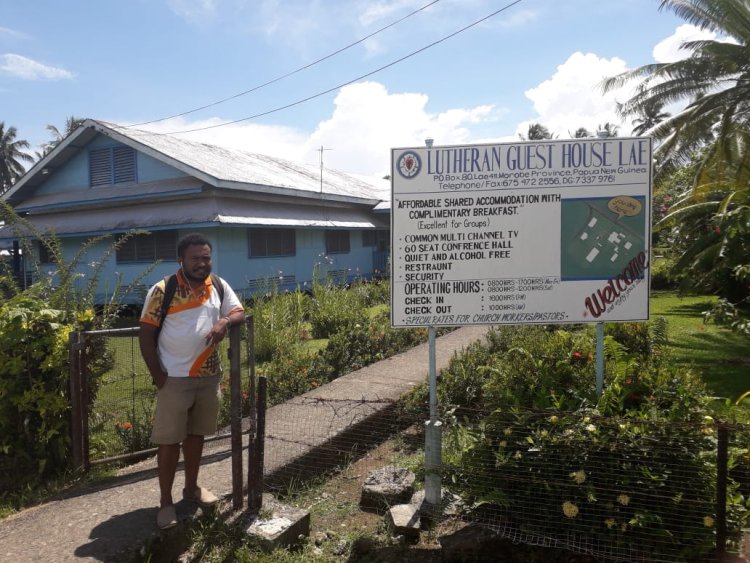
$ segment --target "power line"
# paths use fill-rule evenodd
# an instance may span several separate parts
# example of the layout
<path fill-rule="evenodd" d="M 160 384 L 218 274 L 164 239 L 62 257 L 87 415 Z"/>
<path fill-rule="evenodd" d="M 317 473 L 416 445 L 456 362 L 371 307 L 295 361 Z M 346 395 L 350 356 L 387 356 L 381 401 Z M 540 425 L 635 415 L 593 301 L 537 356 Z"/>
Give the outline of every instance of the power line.
<path fill-rule="evenodd" d="M 334 91 L 358 81 L 371 76 L 406 60 L 443 42 L 491 18 L 523 1 L 521 0 L 515 0 L 505 6 L 478 20 L 446 36 L 400 58 L 367 73 L 333 87 L 288 104 L 263 112 L 246 117 L 219 124 L 190 129 L 175 131 L 164 133 L 169 135 L 202 131 L 226 126 L 258 118 L 282 111 L 291 108 Z"/>
<path fill-rule="evenodd" d="M 301 67 L 237 94 L 222 99 L 193 109 L 161 118 L 129 125 L 125 128 L 131 128 L 163 121 L 170 119 L 187 115 L 215 106 L 251 93 L 282 80 L 318 64 L 347 50 L 398 24 L 437 3 L 441 0 L 434 0 L 397 20 L 352 43 Z"/>

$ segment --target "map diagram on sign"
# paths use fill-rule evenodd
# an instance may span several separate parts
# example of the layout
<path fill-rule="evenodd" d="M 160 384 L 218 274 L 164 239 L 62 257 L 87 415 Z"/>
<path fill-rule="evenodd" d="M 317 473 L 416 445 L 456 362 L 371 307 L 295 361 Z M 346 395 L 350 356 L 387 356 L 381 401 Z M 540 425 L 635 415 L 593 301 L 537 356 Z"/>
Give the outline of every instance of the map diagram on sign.
<path fill-rule="evenodd" d="M 644 204 L 645 197 L 616 196 L 618 197 L 575 199 L 563 199 L 561 203 L 561 281 L 604 279 L 615 277 L 633 258 L 646 249 L 645 238 L 646 221 Z"/>

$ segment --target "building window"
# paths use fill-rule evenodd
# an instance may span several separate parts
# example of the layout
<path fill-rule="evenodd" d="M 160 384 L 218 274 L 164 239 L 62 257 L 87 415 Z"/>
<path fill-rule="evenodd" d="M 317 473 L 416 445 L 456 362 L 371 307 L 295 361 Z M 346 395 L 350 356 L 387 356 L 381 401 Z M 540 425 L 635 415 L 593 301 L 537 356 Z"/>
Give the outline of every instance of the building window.
<path fill-rule="evenodd" d="M 278 229 L 250 228 L 248 231 L 248 237 L 249 257 L 296 256 L 296 234 L 294 229 Z"/>
<path fill-rule="evenodd" d="M 373 247 L 377 246 L 377 231 L 373 230 L 362 231 L 362 247 Z"/>
<path fill-rule="evenodd" d="M 89 161 L 90 183 L 91 187 L 110 185 L 132 182 L 136 182 L 136 154 L 133 148 L 125 146 L 119 146 L 102 149 L 97 149 L 89 152 Z"/>
<path fill-rule="evenodd" d="M 50 264 L 54 263 L 54 260 L 52 254 L 49 249 L 47 245 L 46 245 L 40 241 L 38 244 L 38 248 L 39 264 Z"/>
<path fill-rule="evenodd" d="M 347 230 L 331 230 L 325 232 L 326 254 L 333 254 L 350 253 L 350 232 Z"/>
<path fill-rule="evenodd" d="M 128 239 L 116 252 L 116 258 L 118 263 L 148 262 L 153 262 L 157 260 L 176 260 L 177 231 L 169 230 L 171 231 L 159 231 L 149 234 L 136 235 Z"/>
<path fill-rule="evenodd" d="M 389 231 L 385 230 L 367 230 L 362 232 L 362 247 L 374 247 L 378 250 L 387 250 L 389 247 Z"/>

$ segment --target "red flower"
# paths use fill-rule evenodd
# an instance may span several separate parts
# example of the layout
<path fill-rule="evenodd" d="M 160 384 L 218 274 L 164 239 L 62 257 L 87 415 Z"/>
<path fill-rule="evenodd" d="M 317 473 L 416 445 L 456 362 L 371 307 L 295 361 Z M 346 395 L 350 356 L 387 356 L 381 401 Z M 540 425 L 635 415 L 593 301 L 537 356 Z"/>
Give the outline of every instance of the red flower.
<path fill-rule="evenodd" d="M 720 234 L 721 232 L 721 228 L 718 226 L 716 226 L 714 230 L 716 234 Z"/>

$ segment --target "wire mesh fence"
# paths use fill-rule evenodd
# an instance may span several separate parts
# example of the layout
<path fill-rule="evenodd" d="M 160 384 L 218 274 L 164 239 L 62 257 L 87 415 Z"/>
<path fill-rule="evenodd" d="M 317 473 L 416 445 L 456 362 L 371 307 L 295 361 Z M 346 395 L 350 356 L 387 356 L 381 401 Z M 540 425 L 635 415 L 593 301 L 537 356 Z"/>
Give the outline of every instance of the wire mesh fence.
<path fill-rule="evenodd" d="M 746 514 L 744 500 L 750 493 L 750 426 L 718 423 L 710 419 L 691 424 L 635 418 L 602 418 L 591 412 L 484 411 L 461 408 L 440 412 L 443 423 L 441 476 L 444 495 L 461 499 L 462 518 L 494 531 L 499 536 L 528 545 L 562 548 L 608 561 L 714 561 L 727 545 L 730 551 L 738 547 Z M 427 406 L 398 400 L 329 398 L 325 386 L 265 410 L 265 434 L 257 437 L 264 452 L 264 489 L 273 492 L 285 491 L 290 485 L 357 462 L 363 481 L 369 471 L 404 461 L 414 469 L 420 482 L 424 482 L 424 422 L 429 418 Z M 138 348 L 137 333 L 123 334 L 91 334 L 81 347 L 86 349 L 91 383 L 89 427 L 92 460 L 102 460 L 147 446 L 155 393 Z M 247 421 L 253 397 L 248 395 L 252 359 L 246 348 L 247 334 L 243 334 L 241 395 L 244 434 L 252 433 L 254 422 Z M 412 428 L 409 448 L 397 448 L 388 459 L 368 458 L 368 453 L 395 435 L 402 441 L 404 428 Z M 229 425 L 229 394 L 225 393 L 226 406 L 222 410 L 222 425 Z M 225 451 L 231 447 L 228 439 L 213 446 Z"/>
<path fill-rule="evenodd" d="M 141 357 L 137 328 L 81 332 L 77 335 L 78 341 L 71 346 L 82 353 L 75 361 L 71 362 L 71 380 L 73 386 L 80 385 L 80 392 L 72 392 L 73 397 L 81 397 L 82 429 L 77 435 L 82 436 L 81 455 L 84 465 L 142 457 L 154 453 L 150 438 L 153 423 L 156 391 L 145 363 Z M 241 414 L 246 417 L 250 412 L 250 380 L 252 359 L 249 350 L 248 329 L 244 324 L 240 329 Z M 222 399 L 219 416 L 219 433 L 205 446 L 208 453 L 212 448 L 211 444 L 216 438 L 229 436 L 228 430 L 223 430 L 230 424 L 230 408 L 229 377 L 224 377 L 222 383 Z M 219 344 L 219 352 L 224 372 L 228 374 L 229 360 L 229 337 Z"/>
<path fill-rule="evenodd" d="M 740 497 L 731 497 L 746 485 L 737 480 L 739 468 L 747 465 L 747 428 L 722 426 L 711 422 L 704 425 L 671 423 L 632 419 L 597 418 L 585 413 L 495 413 L 467 412 L 463 420 L 451 419 L 444 437 L 443 468 L 444 483 L 473 507 L 468 516 L 513 541 L 533 545 L 560 547 L 613 561 L 681 561 L 714 560 L 718 534 L 738 542 L 742 524 Z M 721 454 L 729 454 L 726 467 L 735 467 L 735 475 L 722 475 Z M 732 437 L 725 451 L 718 447 L 721 432 Z M 725 485 L 729 494 L 728 506 L 716 494 Z M 721 505 L 730 507 L 724 515 Z"/>

